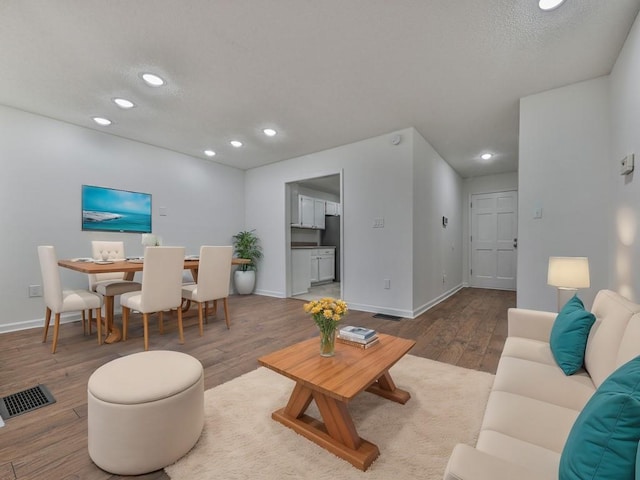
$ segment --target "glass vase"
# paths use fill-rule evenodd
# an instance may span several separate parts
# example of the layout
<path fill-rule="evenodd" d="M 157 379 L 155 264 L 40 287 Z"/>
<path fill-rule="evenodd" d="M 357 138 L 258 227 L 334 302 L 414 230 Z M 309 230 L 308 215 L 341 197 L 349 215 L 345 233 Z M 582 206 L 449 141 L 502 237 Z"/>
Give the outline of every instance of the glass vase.
<path fill-rule="evenodd" d="M 334 356 L 335 352 L 335 342 L 336 332 L 335 328 L 329 329 L 320 330 L 320 355 L 324 357 L 329 357 Z"/>

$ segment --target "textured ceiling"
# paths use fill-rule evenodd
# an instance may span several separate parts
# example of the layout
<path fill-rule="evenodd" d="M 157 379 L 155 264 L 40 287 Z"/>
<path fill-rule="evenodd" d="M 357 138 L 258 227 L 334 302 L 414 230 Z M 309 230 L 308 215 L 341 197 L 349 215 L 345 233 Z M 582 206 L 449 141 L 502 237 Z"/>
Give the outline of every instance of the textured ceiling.
<path fill-rule="evenodd" d="M 640 7 L 640 0 L 570 0 L 553 12 L 541 12 L 534 0 L 137 0 L 0 0 L 0 103 L 205 159 L 202 151 L 208 147 L 218 152 L 213 161 L 245 169 L 330 148 L 412 126 L 464 177 L 516 171 L 518 158 L 518 101 L 521 97 L 609 73 Z M 145 70 L 156 72 L 169 81 L 165 87 L 152 89 L 143 85 L 138 75 Z M 119 110 L 110 100 L 120 95 L 138 104 L 130 111 Z M 90 119 L 97 114 L 114 120 L 110 127 L 98 127 Z M 269 125 L 281 133 L 270 139 L 260 133 Z M 479 155 L 487 150 L 496 154 L 490 162 L 479 161 Z M 227 143 L 234 137 L 246 145 L 236 150 Z"/>

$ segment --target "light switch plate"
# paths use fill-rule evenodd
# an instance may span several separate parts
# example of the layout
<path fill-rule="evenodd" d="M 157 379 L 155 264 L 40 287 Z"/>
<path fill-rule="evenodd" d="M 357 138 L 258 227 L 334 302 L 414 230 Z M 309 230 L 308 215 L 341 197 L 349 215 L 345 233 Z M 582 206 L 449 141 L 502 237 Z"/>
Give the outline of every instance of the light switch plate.
<path fill-rule="evenodd" d="M 538 219 L 542 218 L 542 208 L 540 207 L 536 207 L 534 211 L 534 215 L 533 217 L 534 219 Z"/>

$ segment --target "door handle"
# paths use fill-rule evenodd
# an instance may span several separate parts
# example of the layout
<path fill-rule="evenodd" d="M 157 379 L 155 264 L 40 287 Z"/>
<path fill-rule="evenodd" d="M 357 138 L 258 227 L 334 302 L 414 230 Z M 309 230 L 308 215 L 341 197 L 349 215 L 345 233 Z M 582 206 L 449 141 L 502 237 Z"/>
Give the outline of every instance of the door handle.
<path fill-rule="evenodd" d="M 514 238 L 513 243 L 513 247 L 517 249 L 518 245 L 517 238 Z"/>

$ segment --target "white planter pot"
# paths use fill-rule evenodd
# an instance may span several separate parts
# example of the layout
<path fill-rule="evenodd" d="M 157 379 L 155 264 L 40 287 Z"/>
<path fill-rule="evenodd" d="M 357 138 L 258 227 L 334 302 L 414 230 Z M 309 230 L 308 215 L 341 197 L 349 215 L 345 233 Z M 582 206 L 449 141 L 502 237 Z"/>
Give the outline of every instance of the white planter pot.
<path fill-rule="evenodd" d="M 234 274 L 234 279 L 235 289 L 238 294 L 249 294 L 253 292 L 255 285 L 255 270 L 240 271 L 242 270 L 236 270 Z"/>

